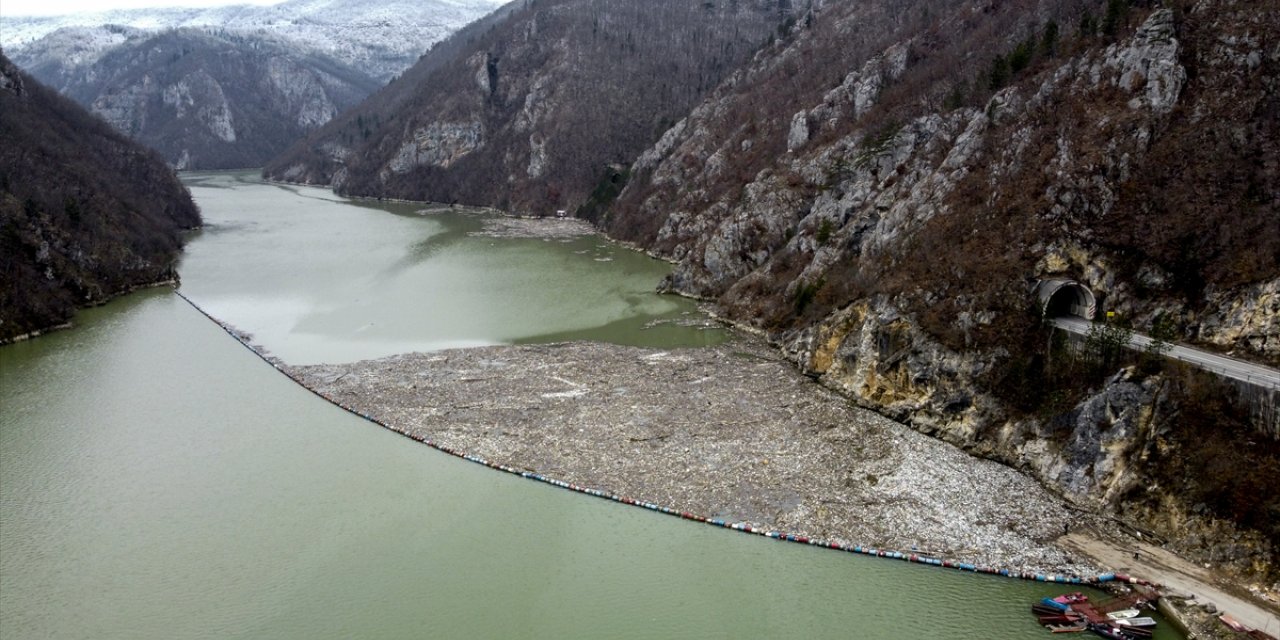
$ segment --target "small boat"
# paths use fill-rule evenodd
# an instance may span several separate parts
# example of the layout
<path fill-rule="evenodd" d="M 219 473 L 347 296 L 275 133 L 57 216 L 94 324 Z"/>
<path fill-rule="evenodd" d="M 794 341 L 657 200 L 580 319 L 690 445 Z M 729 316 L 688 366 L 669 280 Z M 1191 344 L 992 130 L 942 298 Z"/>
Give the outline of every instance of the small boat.
<path fill-rule="evenodd" d="M 1071 625 L 1079 624 L 1085 621 L 1081 617 L 1062 616 L 1042 616 L 1037 618 L 1037 622 L 1042 626 L 1046 626 L 1062 624 Z"/>
<path fill-rule="evenodd" d="M 1042 605 L 1056 609 L 1059 611 L 1065 611 L 1069 610 L 1069 606 L 1067 603 L 1057 602 L 1054 598 L 1046 597 L 1039 601 Z"/>
<path fill-rule="evenodd" d="M 1063 604 L 1070 604 L 1087 601 L 1088 597 L 1080 592 L 1075 592 L 1058 596 L 1051 599 L 1055 602 Z"/>
<path fill-rule="evenodd" d="M 1083 624 L 1067 624 L 1045 625 L 1048 630 L 1052 633 L 1069 633 L 1082 632 L 1087 629 L 1087 625 Z"/>
<path fill-rule="evenodd" d="M 1112 620 L 1120 620 L 1133 618 L 1137 617 L 1140 613 L 1137 609 L 1125 609 L 1108 613 L 1107 612 L 1107 617 Z"/>
<path fill-rule="evenodd" d="M 1128 636 L 1118 629 L 1104 624 L 1093 623 L 1088 626 L 1089 630 L 1099 636 L 1113 640 L 1130 640 Z"/>
<path fill-rule="evenodd" d="M 1154 627 L 1157 623 L 1153 618 L 1147 617 L 1134 617 L 1132 618 L 1118 619 L 1113 622 L 1117 625 L 1131 627 Z"/>

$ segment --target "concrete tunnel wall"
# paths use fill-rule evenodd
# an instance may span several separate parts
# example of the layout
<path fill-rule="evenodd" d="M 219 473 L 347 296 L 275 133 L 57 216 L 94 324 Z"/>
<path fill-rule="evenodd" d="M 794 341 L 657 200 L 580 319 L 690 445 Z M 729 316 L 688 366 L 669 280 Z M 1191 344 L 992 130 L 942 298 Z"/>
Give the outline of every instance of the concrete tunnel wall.
<path fill-rule="evenodd" d="M 1051 278 L 1038 281 L 1034 290 L 1045 317 L 1075 316 L 1090 320 L 1095 317 L 1097 310 L 1096 297 L 1088 287 L 1076 281 L 1063 278 Z"/>

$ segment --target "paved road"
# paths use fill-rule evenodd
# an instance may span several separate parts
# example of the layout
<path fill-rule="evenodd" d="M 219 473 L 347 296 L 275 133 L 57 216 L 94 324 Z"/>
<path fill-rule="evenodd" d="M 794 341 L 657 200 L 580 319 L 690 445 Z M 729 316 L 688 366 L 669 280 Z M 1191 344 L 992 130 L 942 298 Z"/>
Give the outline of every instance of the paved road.
<path fill-rule="evenodd" d="M 1180 345 L 1172 345 L 1164 355 L 1234 379 L 1244 381 L 1263 387 L 1273 389 L 1280 389 L 1280 370 L 1243 361 L 1202 350 Z M 1082 318 L 1074 317 L 1058 317 L 1048 320 L 1053 326 L 1082 335 L 1087 335 L 1093 323 Z M 1144 349 L 1153 341 L 1150 337 L 1137 333 L 1133 333 L 1129 347 L 1138 350 Z"/>

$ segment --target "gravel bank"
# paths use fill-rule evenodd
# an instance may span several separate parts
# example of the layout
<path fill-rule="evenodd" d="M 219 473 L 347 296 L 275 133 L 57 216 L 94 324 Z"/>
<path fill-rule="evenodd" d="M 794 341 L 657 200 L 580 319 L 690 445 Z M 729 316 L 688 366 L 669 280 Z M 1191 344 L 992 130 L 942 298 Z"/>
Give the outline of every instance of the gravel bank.
<path fill-rule="evenodd" d="M 594 343 L 493 347 L 405 355 L 350 364 L 288 367 L 304 384 L 409 434 L 501 463 L 574 483 L 702 515 L 829 540 L 907 551 L 911 549 L 978 565 L 1030 571 L 1092 576 L 1098 569 L 1076 561 L 1052 544 L 1068 522 L 1079 527 L 1081 518 L 1032 479 L 1000 464 L 978 458 L 852 404 L 799 374 L 764 345 L 745 337 L 720 347 L 663 351 Z"/>

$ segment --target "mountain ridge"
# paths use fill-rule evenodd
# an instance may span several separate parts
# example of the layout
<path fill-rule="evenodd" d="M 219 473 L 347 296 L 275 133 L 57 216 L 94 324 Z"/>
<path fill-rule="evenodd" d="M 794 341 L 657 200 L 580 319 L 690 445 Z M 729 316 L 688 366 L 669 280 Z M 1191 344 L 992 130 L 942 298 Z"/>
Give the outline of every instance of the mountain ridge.
<path fill-rule="evenodd" d="M 305 47 L 366 71 L 379 82 L 385 82 L 411 64 L 431 43 L 500 6 L 500 0 L 431 0 L 427 2 L 410 2 L 406 0 L 382 0 L 354 3 L 347 0 L 289 0 L 280 4 L 267 6 L 233 5 L 209 8 L 175 8 L 119 10 L 58 16 L 18 17 L 0 17 L 4 27 L 0 42 L 14 61 L 25 68 L 31 63 L 23 51 L 37 41 L 65 27 L 97 32 L 121 28 L 150 32 L 181 28 L 215 28 L 244 35 L 272 36 Z"/>

